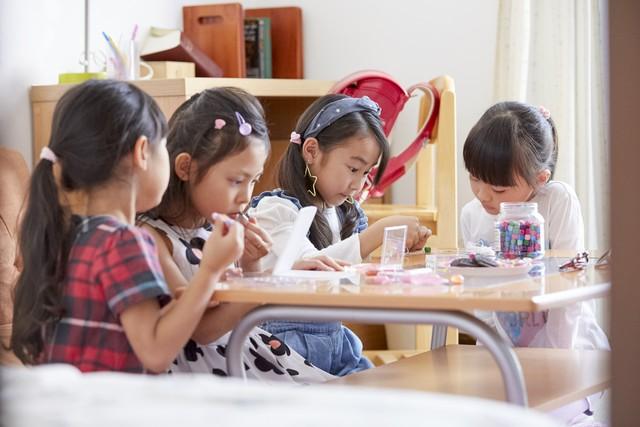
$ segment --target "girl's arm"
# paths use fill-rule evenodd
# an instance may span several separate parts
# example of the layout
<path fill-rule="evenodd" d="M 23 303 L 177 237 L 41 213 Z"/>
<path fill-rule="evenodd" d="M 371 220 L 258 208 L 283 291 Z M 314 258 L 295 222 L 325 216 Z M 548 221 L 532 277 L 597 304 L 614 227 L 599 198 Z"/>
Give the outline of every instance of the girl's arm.
<path fill-rule="evenodd" d="M 420 226 L 418 219 L 414 217 L 395 216 L 382 219 L 371 226 L 363 232 L 349 237 L 319 251 L 306 237 L 300 256 L 306 259 L 316 256 L 326 256 L 336 259 L 341 259 L 350 263 L 358 263 L 382 244 L 384 227 L 396 225 L 408 225 L 407 244 L 408 249 L 422 248 L 430 234 L 427 228 Z M 266 269 L 274 267 L 277 258 L 287 243 L 298 213 L 298 208 L 289 200 L 278 197 L 265 197 L 260 202 L 257 207 L 249 209 L 250 213 L 269 234 L 274 242 L 271 253 L 263 258 L 262 266 Z"/>
<path fill-rule="evenodd" d="M 203 249 L 203 259 L 200 267 L 179 300 L 175 302 L 169 310 L 162 310 L 156 300 L 146 300 L 125 308 L 119 316 L 126 335 L 134 351 L 144 366 L 150 371 L 159 372 L 165 371 L 184 345 L 192 335 L 206 308 L 213 294 L 215 285 L 227 265 L 241 255 L 243 247 L 243 229 L 237 224 L 231 222 L 225 235 L 222 235 L 224 227 L 221 219 L 217 219 L 215 230 Z"/>
<path fill-rule="evenodd" d="M 207 308 L 200 320 L 193 333 L 192 338 L 200 344 L 207 344 L 214 341 L 229 331 L 233 329 L 238 322 L 247 312 L 256 307 L 255 304 L 235 304 L 221 304 L 214 307 Z M 191 286 L 174 261 L 169 247 L 170 243 L 157 230 L 150 226 L 145 224 L 143 226 L 152 236 L 156 242 L 160 264 L 166 280 L 172 295 L 179 295 L 179 298 L 171 303 L 171 307 L 167 307 L 167 311 L 172 311 L 176 302 L 181 300 L 189 287 L 194 285 L 192 281 Z"/>

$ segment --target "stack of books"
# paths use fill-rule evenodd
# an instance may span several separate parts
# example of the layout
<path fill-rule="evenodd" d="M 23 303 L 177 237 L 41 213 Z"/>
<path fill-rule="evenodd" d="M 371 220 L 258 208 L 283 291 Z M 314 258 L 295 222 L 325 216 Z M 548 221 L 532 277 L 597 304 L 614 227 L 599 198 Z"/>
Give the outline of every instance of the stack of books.
<path fill-rule="evenodd" d="M 266 17 L 258 18 L 245 18 L 244 23 L 245 53 L 246 57 L 246 77 L 253 78 L 272 78 L 271 23 L 271 19 Z"/>

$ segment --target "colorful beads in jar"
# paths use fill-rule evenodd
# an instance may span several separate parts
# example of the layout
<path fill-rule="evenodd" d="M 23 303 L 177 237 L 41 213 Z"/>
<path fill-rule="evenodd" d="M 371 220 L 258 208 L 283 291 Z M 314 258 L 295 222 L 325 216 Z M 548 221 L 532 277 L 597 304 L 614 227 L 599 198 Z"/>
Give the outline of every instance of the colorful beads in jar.
<path fill-rule="evenodd" d="M 495 250 L 498 257 L 505 259 L 530 258 L 540 258 L 544 256 L 545 246 L 544 219 L 538 212 L 537 203 L 501 203 L 500 208 L 500 213 L 495 223 Z"/>

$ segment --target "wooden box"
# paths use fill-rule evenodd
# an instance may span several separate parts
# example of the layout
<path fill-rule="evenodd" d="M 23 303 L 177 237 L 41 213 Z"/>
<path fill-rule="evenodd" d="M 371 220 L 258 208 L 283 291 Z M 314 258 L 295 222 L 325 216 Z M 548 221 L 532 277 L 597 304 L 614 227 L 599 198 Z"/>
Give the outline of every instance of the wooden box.
<path fill-rule="evenodd" d="M 153 79 L 166 79 L 189 78 L 195 77 L 195 64 L 191 62 L 161 61 L 144 61 L 152 67 L 154 73 L 153 75 Z M 140 74 L 143 74 L 142 70 Z"/>

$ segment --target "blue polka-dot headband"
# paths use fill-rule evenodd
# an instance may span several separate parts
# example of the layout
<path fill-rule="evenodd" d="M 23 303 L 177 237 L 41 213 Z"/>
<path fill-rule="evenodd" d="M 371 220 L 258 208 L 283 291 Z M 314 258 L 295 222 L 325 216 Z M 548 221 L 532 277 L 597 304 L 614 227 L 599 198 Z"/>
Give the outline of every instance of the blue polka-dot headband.
<path fill-rule="evenodd" d="M 311 137 L 315 137 L 323 130 L 345 115 L 354 112 L 367 111 L 379 116 L 381 112 L 379 105 L 368 97 L 365 96 L 361 98 L 355 98 L 351 97 L 343 98 L 328 104 L 321 110 L 316 115 L 308 126 L 301 135 L 292 131 L 290 142 L 299 144 L 305 139 Z"/>

